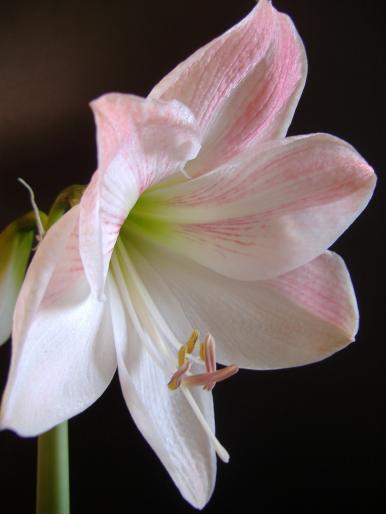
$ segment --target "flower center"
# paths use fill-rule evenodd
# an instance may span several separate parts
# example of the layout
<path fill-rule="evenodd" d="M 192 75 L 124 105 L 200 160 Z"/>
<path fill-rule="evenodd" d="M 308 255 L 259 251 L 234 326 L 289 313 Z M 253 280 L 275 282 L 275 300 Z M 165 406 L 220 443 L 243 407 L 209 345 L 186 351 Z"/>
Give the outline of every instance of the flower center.
<path fill-rule="evenodd" d="M 225 380 L 238 372 L 238 367 L 234 365 L 228 366 L 218 370 L 216 364 L 215 341 L 212 335 L 208 334 L 200 344 L 199 355 L 200 360 L 205 363 L 206 373 L 190 374 L 191 364 L 191 355 L 199 336 L 198 330 L 194 330 L 188 341 L 182 346 L 178 352 L 178 368 L 169 381 L 168 386 L 171 390 L 175 390 L 181 386 L 201 386 L 208 391 L 212 391 L 217 381 Z"/>
<path fill-rule="evenodd" d="M 119 293 L 126 312 L 145 347 L 155 362 L 165 373 L 165 388 L 168 381 L 168 377 L 173 376 L 168 385 L 170 389 L 179 389 L 189 404 L 206 434 L 211 441 L 218 455 L 223 461 L 228 462 L 229 455 L 225 448 L 220 444 L 187 386 L 200 385 L 209 391 L 213 388 L 216 382 L 227 378 L 238 371 L 234 365 L 216 371 L 214 348 L 214 340 L 211 336 L 207 336 L 201 346 L 201 358 L 194 356 L 193 352 L 198 336 L 198 331 L 193 331 L 191 338 L 183 345 L 181 344 L 154 302 L 134 264 L 130 254 L 134 255 L 136 250 L 131 246 L 130 242 L 122 234 L 117 241 L 111 261 L 111 274 Z M 191 374 L 190 369 L 193 362 L 206 367 L 206 373 Z M 170 385 L 174 380 L 176 387 Z"/>

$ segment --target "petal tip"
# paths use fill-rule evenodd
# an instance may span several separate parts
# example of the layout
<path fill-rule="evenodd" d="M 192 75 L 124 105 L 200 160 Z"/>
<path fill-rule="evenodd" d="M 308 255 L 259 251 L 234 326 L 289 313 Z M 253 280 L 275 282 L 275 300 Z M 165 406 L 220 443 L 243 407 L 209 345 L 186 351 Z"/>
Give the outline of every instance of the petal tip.
<path fill-rule="evenodd" d="M 95 112 L 103 112 L 104 108 L 109 104 L 115 103 L 120 95 L 119 93 L 108 93 L 100 96 L 94 99 L 90 102 L 89 103 L 90 108 Z"/>

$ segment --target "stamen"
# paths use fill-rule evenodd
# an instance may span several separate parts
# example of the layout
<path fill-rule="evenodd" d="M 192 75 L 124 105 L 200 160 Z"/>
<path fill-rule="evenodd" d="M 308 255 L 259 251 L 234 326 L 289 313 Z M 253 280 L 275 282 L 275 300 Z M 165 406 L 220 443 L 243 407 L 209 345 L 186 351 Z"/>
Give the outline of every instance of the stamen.
<path fill-rule="evenodd" d="M 187 353 L 191 354 L 193 351 L 195 347 L 195 345 L 198 339 L 200 334 L 198 330 L 194 329 L 189 339 L 186 344 L 186 347 Z"/>
<path fill-rule="evenodd" d="M 111 261 L 112 273 L 114 277 L 114 283 L 120 294 L 124 303 L 127 312 L 134 326 L 148 350 L 161 369 L 164 367 L 163 359 L 164 360 L 172 363 L 172 354 L 166 349 L 164 345 L 159 344 L 154 347 L 153 338 L 158 341 L 154 328 L 149 325 L 146 328 L 141 326 L 141 320 L 138 314 L 143 312 L 142 308 L 137 311 L 134 306 L 133 301 L 137 296 L 133 287 L 130 295 L 128 288 L 126 287 L 127 281 L 121 269 L 119 261 L 116 255 L 114 255 Z"/>
<path fill-rule="evenodd" d="M 238 372 L 239 368 L 235 365 L 231 365 L 218 370 L 213 372 L 201 374 L 191 375 L 183 377 L 182 381 L 182 385 L 193 386 L 204 386 L 204 389 L 211 391 L 216 383 L 217 382 L 224 380 L 232 376 Z"/>
<path fill-rule="evenodd" d="M 229 454 L 225 448 L 221 444 L 216 437 L 192 395 L 189 389 L 185 388 L 181 388 L 182 391 L 205 432 L 213 444 L 216 452 L 219 457 L 223 462 L 228 463 L 229 461 Z"/>
<path fill-rule="evenodd" d="M 178 366 L 181 367 L 185 362 L 186 357 L 187 349 L 186 345 L 183 345 L 178 352 Z"/>
<path fill-rule="evenodd" d="M 189 355 L 189 360 L 187 360 L 187 354 L 192 352 L 195 344 L 199 335 L 198 330 L 194 330 L 187 343 L 181 346 L 178 352 L 178 369 L 174 374 L 168 384 L 170 389 L 174 390 L 181 386 L 201 386 L 208 391 L 212 391 L 217 382 L 228 378 L 238 372 L 239 368 L 234 365 L 227 366 L 217 371 L 215 345 L 215 341 L 212 335 L 208 334 L 200 345 L 199 352 L 200 359 L 205 362 L 206 373 L 189 375 L 191 359 L 194 358 Z"/>
<path fill-rule="evenodd" d="M 117 247 L 111 261 L 111 268 L 113 279 L 109 282 L 109 286 L 113 287 L 121 297 L 126 311 L 141 339 L 159 367 L 167 372 L 175 365 L 176 360 L 169 348 L 165 343 L 159 331 L 168 327 L 152 301 L 150 303 L 150 309 L 148 301 L 151 297 L 136 271 L 124 246 L 118 241 Z M 212 426 L 209 424 L 189 389 L 181 386 L 180 390 L 191 407 L 198 421 L 212 443 L 219 458 L 225 462 L 229 462 L 229 454 L 215 436 Z M 171 378 L 168 385 L 171 390 L 179 388 L 184 378 L 188 376 L 193 362 L 199 362 L 197 357 L 190 355 L 187 359 L 188 348 L 186 343 L 183 350 L 173 334 L 173 339 L 168 341 L 181 352 L 179 359 L 184 360 L 183 364 L 178 369 Z M 197 336 L 191 348 L 192 352 L 199 334 L 197 330 Z M 193 339 L 192 335 L 188 342 Z"/>
<path fill-rule="evenodd" d="M 216 358 L 215 345 L 215 341 L 212 335 L 208 334 L 205 338 L 203 343 L 204 347 L 204 359 L 207 372 L 210 373 L 216 371 Z"/>
<path fill-rule="evenodd" d="M 183 378 L 189 370 L 191 365 L 187 360 L 183 365 L 181 365 L 178 369 L 173 375 L 168 384 L 169 389 L 174 390 L 176 390 L 181 384 Z"/>
<path fill-rule="evenodd" d="M 177 349 L 180 347 L 180 343 L 159 311 L 152 298 L 138 274 L 132 262 L 125 245 L 128 243 L 123 244 L 123 240 L 118 240 L 117 245 L 120 254 L 124 260 L 129 272 L 134 278 L 136 283 L 140 286 L 141 294 L 146 304 L 146 309 L 150 312 L 151 316 L 171 344 Z M 135 250 L 130 247 L 130 252 L 135 252 Z"/>
<path fill-rule="evenodd" d="M 205 365 L 207 373 L 212 373 L 216 371 L 216 362 L 215 345 L 215 341 L 212 335 L 208 334 L 203 341 L 200 346 L 200 359 L 205 362 Z M 209 391 L 212 391 L 215 385 L 215 382 L 205 385 L 204 388 Z"/>
<path fill-rule="evenodd" d="M 135 269 L 127 252 L 122 242 L 118 239 L 116 246 L 117 252 L 123 263 L 127 278 L 126 280 L 120 268 L 120 264 L 116 261 L 115 272 L 121 276 L 120 280 L 130 283 L 130 278 L 135 286 L 131 288 L 130 294 L 126 291 L 126 295 L 131 303 L 130 296 L 136 301 L 136 306 L 132 305 L 135 317 L 137 317 L 136 311 L 138 313 L 142 323 L 147 327 L 146 330 L 150 336 L 157 342 L 158 349 L 160 349 L 169 362 L 173 362 L 174 359 L 171 351 L 165 344 L 156 327 L 152 321 L 147 315 L 149 305 L 148 304 L 148 300 L 150 296 Z"/>
<path fill-rule="evenodd" d="M 203 342 L 200 343 L 199 354 L 199 358 L 203 361 L 205 361 L 205 343 Z"/>

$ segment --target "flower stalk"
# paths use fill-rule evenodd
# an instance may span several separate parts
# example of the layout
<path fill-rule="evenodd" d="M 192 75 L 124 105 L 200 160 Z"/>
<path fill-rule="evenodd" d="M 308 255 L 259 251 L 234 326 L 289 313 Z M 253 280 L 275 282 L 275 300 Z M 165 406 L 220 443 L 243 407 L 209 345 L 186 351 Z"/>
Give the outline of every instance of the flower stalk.
<path fill-rule="evenodd" d="M 69 469 L 68 444 L 68 425 L 66 421 L 41 435 L 38 439 L 37 472 L 37 491 L 36 514 L 70 514 L 70 508 Z"/>

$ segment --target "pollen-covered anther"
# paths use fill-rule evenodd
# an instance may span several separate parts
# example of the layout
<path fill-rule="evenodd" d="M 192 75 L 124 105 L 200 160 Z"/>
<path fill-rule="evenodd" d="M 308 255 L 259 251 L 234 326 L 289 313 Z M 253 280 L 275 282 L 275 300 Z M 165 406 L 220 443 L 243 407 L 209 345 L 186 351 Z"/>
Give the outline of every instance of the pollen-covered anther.
<path fill-rule="evenodd" d="M 178 352 L 178 366 L 179 368 L 183 366 L 184 365 L 186 361 L 186 357 L 187 349 L 186 345 L 182 345 Z"/>
<path fill-rule="evenodd" d="M 217 367 L 216 364 L 216 360 L 215 341 L 212 335 L 208 334 L 203 341 L 200 346 L 200 359 L 204 361 L 206 370 L 207 373 L 211 373 L 215 372 Z M 211 391 L 215 387 L 215 382 L 203 386 L 205 390 Z"/>
<path fill-rule="evenodd" d="M 189 339 L 184 346 L 186 347 L 186 349 L 187 353 L 191 354 L 193 351 L 195 347 L 195 345 L 198 339 L 200 334 L 198 330 L 196 328 L 192 333 Z"/>
<path fill-rule="evenodd" d="M 177 370 L 173 375 L 168 383 L 168 385 L 169 389 L 174 390 L 175 390 L 180 387 L 180 386 L 185 375 L 189 372 L 191 366 L 191 362 L 185 361 Z"/>
<path fill-rule="evenodd" d="M 181 386 L 201 386 L 208 391 L 212 391 L 217 382 L 228 378 L 238 372 L 239 368 L 234 365 L 227 366 L 221 369 L 217 370 L 216 360 L 215 341 L 212 335 L 208 334 L 200 345 L 199 352 L 199 359 L 204 362 L 206 373 L 190 374 L 193 358 L 189 356 L 193 351 L 199 335 L 198 330 L 194 330 L 188 341 L 179 348 L 178 355 L 178 368 L 170 380 L 168 384 L 169 389 L 175 390 Z"/>
<path fill-rule="evenodd" d="M 210 373 L 206 373 L 193 375 L 187 375 L 183 376 L 181 382 L 183 386 L 203 386 L 204 389 L 211 391 L 216 383 L 231 377 L 239 371 L 238 367 L 234 365 L 230 365 L 223 368 Z"/>
<path fill-rule="evenodd" d="M 202 344 L 203 351 L 202 351 L 206 368 L 206 371 L 210 373 L 216 370 L 216 358 L 215 341 L 212 335 L 208 334 L 205 338 Z"/>

